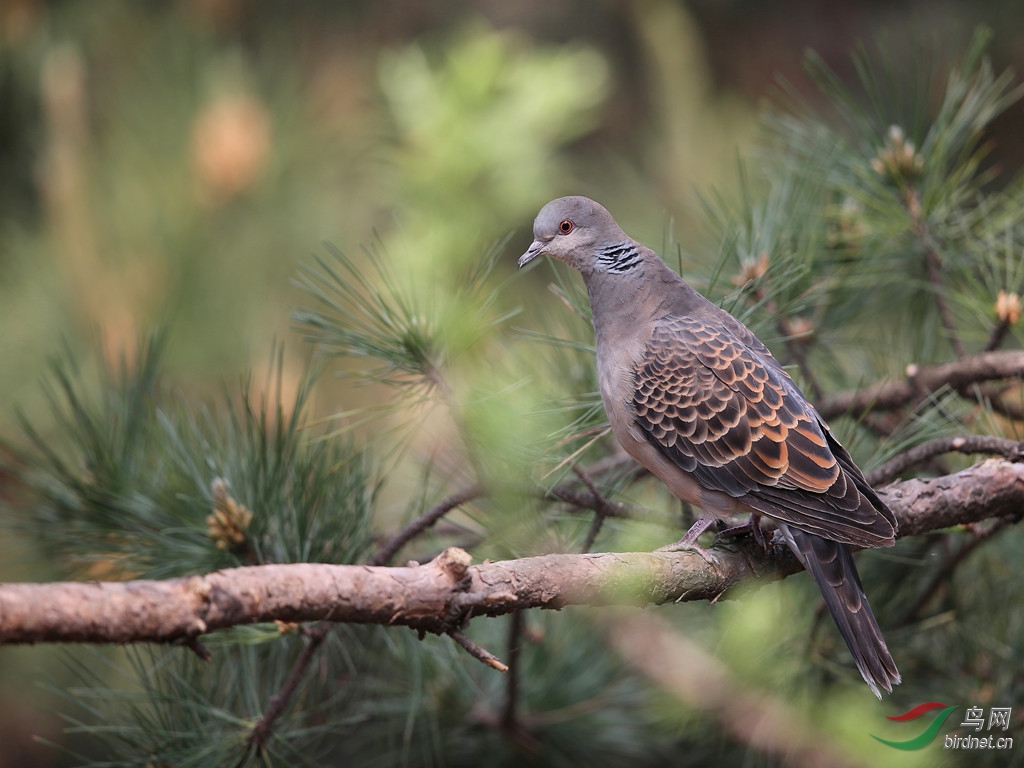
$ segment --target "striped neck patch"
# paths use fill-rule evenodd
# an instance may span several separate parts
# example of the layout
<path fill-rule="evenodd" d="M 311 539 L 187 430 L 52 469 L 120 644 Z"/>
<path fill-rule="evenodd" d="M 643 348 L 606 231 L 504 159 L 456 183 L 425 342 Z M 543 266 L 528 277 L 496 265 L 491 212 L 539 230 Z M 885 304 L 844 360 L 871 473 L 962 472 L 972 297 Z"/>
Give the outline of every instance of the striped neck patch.
<path fill-rule="evenodd" d="M 606 271 L 614 273 L 622 273 L 630 270 L 639 265 L 642 260 L 641 255 L 634 244 L 630 242 L 623 242 L 609 246 L 597 251 L 596 260 L 599 267 Z"/>

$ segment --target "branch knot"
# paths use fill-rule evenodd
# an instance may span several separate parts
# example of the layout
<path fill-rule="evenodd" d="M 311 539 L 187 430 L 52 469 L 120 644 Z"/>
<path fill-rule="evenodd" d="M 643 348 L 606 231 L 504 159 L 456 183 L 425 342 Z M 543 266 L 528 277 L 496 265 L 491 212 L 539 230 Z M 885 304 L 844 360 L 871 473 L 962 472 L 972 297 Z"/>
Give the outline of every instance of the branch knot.
<path fill-rule="evenodd" d="M 469 567 L 472 562 L 472 557 L 464 550 L 458 547 L 448 547 L 430 563 L 446 574 L 455 582 L 455 587 L 460 591 L 465 591 L 470 588 L 471 580 L 469 576 Z"/>

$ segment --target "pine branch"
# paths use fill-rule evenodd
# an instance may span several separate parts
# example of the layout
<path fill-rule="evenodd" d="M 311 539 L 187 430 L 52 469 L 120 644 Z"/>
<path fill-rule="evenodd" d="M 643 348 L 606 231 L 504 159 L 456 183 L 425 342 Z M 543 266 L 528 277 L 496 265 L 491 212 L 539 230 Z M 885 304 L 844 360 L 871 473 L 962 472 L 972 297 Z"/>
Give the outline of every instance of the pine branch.
<path fill-rule="evenodd" d="M 825 420 L 844 415 L 859 416 L 868 411 L 887 411 L 899 409 L 947 386 L 962 396 L 973 398 L 973 385 L 983 382 L 1019 377 L 1024 377 L 1024 350 L 1008 350 L 981 353 L 946 363 L 928 366 L 911 365 L 907 367 L 907 377 L 902 380 L 882 381 L 862 389 L 844 392 L 825 398 L 816 404 L 818 411 Z"/>
<path fill-rule="evenodd" d="M 470 555 L 453 547 L 426 565 L 405 567 L 312 564 L 266 565 L 222 570 L 202 576 L 156 581 L 31 584 L 0 585 L 0 643 L 71 642 L 118 643 L 147 641 L 178 642 L 240 624 L 278 620 L 291 622 L 324 621 L 408 626 L 424 632 L 449 633 L 464 626 L 473 616 L 495 616 L 526 608 L 560 608 L 566 605 L 639 605 L 718 598 L 741 583 L 754 579 L 777 579 L 798 571 L 799 565 L 782 547 L 761 551 L 751 542 L 737 539 L 728 549 L 716 548 L 714 565 L 691 552 L 665 553 L 554 554 L 470 566 Z M 901 537 L 994 517 L 1019 516 L 1024 506 L 1024 464 L 992 459 L 952 475 L 898 482 L 878 492 L 898 517 Z"/>
<path fill-rule="evenodd" d="M 897 455 L 881 466 L 867 473 L 866 477 L 870 485 L 878 485 L 890 482 L 908 469 L 921 464 L 939 455 L 954 452 L 965 454 L 986 454 L 1000 456 L 1010 460 L 1024 460 L 1024 443 L 1005 438 L 977 435 L 966 436 L 942 437 L 927 441 Z"/>

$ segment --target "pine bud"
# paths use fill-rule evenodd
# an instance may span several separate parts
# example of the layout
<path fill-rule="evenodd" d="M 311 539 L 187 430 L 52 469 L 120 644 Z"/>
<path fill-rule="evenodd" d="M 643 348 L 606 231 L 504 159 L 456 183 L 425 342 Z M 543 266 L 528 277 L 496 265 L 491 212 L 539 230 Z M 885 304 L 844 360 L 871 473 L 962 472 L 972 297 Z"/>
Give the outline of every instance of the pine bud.
<path fill-rule="evenodd" d="M 789 319 L 788 324 L 788 335 L 797 341 L 803 344 L 809 344 L 812 340 L 816 330 L 813 321 L 806 317 L 799 316 Z"/>
<path fill-rule="evenodd" d="M 841 246 L 855 249 L 867 231 L 864 215 L 863 206 L 857 199 L 851 196 L 846 196 L 841 203 L 829 205 L 828 212 L 830 222 L 826 235 L 828 245 L 832 247 Z"/>
<path fill-rule="evenodd" d="M 195 175 L 207 200 L 215 204 L 224 202 L 253 187 L 268 164 L 271 148 L 272 136 L 270 116 L 264 104 L 253 96 L 222 96 L 209 103 L 195 119 L 192 134 L 192 162 Z"/>
<path fill-rule="evenodd" d="M 1016 293 L 1008 293 L 1004 290 L 999 290 L 995 304 L 995 311 L 998 318 L 1001 322 L 1011 325 L 1017 323 L 1021 316 L 1022 312 L 1022 304 L 1021 297 Z"/>
<path fill-rule="evenodd" d="M 247 539 L 247 530 L 254 515 L 243 505 L 237 502 L 229 493 L 227 482 L 222 478 L 216 478 L 211 485 L 214 502 L 213 512 L 205 518 L 209 537 L 220 550 L 233 550 L 239 548 Z"/>
<path fill-rule="evenodd" d="M 767 252 L 761 252 L 756 259 L 747 258 L 741 261 L 740 270 L 730 281 L 736 286 L 741 287 L 750 282 L 757 280 L 765 274 L 769 265 L 769 257 Z"/>
<path fill-rule="evenodd" d="M 922 155 L 917 152 L 913 142 L 907 139 L 903 131 L 899 126 L 893 125 L 889 130 L 884 146 L 870 162 L 871 169 L 879 175 L 886 176 L 895 181 L 906 181 L 913 180 L 923 171 L 924 159 Z"/>

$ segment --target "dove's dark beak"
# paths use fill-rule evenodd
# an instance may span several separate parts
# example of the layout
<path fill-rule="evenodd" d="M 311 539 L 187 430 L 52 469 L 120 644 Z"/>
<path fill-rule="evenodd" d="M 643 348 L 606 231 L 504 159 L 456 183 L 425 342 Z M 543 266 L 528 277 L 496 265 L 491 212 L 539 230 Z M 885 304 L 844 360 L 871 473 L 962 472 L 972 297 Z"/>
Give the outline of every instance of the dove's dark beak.
<path fill-rule="evenodd" d="M 539 240 L 535 240 L 528 249 L 519 259 L 517 263 L 518 269 L 521 269 L 528 264 L 543 252 L 544 248 L 548 245 L 548 242 Z"/>

